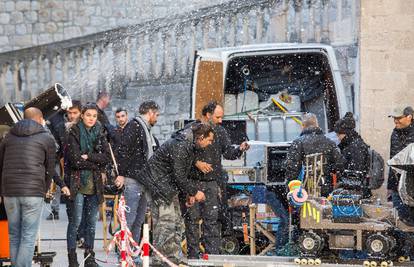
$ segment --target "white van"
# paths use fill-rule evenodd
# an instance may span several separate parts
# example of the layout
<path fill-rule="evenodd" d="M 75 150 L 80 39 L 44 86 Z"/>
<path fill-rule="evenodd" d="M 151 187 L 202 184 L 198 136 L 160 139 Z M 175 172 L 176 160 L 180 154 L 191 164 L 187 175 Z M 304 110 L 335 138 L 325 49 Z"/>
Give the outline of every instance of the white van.
<path fill-rule="evenodd" d="M 259 183 L 284 185 L 285 181 L 283 165 L 290 142 L 301 134 L 301 125 L 300 116 L 306 112 L 313 112 L 318 118 L 320 126 L 325 133 L 331 132 L 336 121 L 348 111 L 342 79 L 333 48 L 327 45 L 319 44 L 283 44 L 279 43 L 222 48 L 218 48 L 196 51 L 192 87 L 192 98 L 191 115 L 192 119 L 200 119 L 202 107 L 210 101 L 214 100 L 223 105 L 225 112 L 225 119 L 223 123 L 235 145 L 246 139 L 251 141 L 251 148 L 240 161 L 223 161 L 223 165 L 229 176 L 229 183 Z"/>
<path fill-rule="evenodd" d="M 332 131 L 335 122 L 347 112 L 347 104 L 343 84 L 334 51 L 331 46 L 320 44 L 277 44 L 252 45 L 235 47 L 209 49 L 196 52 L 192 88 L 192 101 L 191 114 L 193 119 L 201 117 L 201 108 L 211 100 L 216 100 L 224 106 L 226 118 L 243 117 L 248 113 L 257 115 L 258 120 L 261 120 L 271 113 L 262 111 L 272 105 L 272 97 L 282 104 L 291 113 L 313 112 L 317 115 L 322 129 L 326 132 Z M 262 141 L 288 141 L 294 139 L 297 128 L 292 131 L 288 131 L 283 138 L 277 137 L 278 133 L 269 132 Z M 280 102 L 280 96 L 287 94 L 291 103 Z M 273 131 L 280 131 L 279 127 L 273 127 Z M 282 113 L 280 108 L 271 110 Z M 294 129 L 297 123 L 292 123 Z"/>

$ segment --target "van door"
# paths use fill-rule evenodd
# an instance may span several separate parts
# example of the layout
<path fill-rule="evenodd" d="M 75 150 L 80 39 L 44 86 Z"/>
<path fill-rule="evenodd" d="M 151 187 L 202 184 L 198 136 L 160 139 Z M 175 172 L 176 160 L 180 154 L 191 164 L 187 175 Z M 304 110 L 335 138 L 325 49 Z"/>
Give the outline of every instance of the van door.
<path fill-rule="evenodd" d="M 204 59 L 200 56 L 197 56 L 195 65 L 193 82 L 192 89 L 192 100 L 191 117 L 196 119 L 200 119 L 202 114 L 202 109 L 208 102 L 212 101 L 216 101 L 222 106 L 224 99 L 224 92 L 223 63 L 222 61 L 215 59 Z"/>

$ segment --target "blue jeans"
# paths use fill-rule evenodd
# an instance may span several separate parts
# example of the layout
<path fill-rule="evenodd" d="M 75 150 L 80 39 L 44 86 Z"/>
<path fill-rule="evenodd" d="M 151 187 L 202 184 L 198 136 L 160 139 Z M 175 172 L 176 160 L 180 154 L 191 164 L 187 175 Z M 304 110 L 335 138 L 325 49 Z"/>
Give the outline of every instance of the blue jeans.
<path fill-rule="evenodd" d="M 272 209 L 274 213 L 278 216 L 280 221 L 279 222 L 277 231 L 276 236 L 276 243 L 275 247 L 276 251 L 280 249 L 287 243 L 289 235 L 288 231 L 289 231 L 288 221 L 289 219 L 289 215 L 287 210 L 274 192 L 267 190 L 266 193 L 266 202 Z"/>
<path fill-rule="evenodd" d="M 8 226 L 10 245 L 10 255 L 13 266 L 18 267 L 28 267 L 32 266 L 32 261 L 34 253 L 36 237 L 38 232 L 41 213 L 43 202 L 43 197 L 4 197 L 4 202 L 8 220 Z"/>
<path fill-rule="evenodd" d="M 141 235 L 141 228 L 144 221 L 148 203 L 145 195 L 144 186 L 134 179 L 129 178 L 125 177 L 125 186 L 124 195 L 126 203 L 130 210 L 126 214 L 127 225 L 131 232 L 135 241 L 139 243 Z"/>
<path fill-rule="evenodd" d="M 68 217 L 69 222 L 67 230 L 67 246 L 68 250 L 76 249 L 76 240 L 78 229 L 82 219 L 82 216 L 84 216 L 84 220 L 85 226 L 84 230 L 85 236 L 85 249 L 93 249 L 94 247 L 96 224 L 98 217 L 98 212 L 99 206 L 98 199 L 97 195 L 84 195 L 79 192 L 76 196 L 74 201 L 68 201 L 67 205 L 71 205 L 69 208 L 71 212 L 68 212 L 69 218 Z"/>

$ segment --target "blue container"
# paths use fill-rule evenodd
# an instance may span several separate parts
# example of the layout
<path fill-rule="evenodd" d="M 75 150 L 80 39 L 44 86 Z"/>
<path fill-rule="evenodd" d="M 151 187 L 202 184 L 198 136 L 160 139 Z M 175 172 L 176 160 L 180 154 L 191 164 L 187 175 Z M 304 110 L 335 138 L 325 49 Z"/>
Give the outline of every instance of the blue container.
<path fill-rule="evenodd" d="M 362 213 L 363 213 L 360 203 L 361 196 L 359 195 L 349 195 L 341 194 L 339 195 L 334 195 L 332 199 L 332 215 L 334 219 L 338 219 L 353 218 L 357 219 L 362 217 Z"/>

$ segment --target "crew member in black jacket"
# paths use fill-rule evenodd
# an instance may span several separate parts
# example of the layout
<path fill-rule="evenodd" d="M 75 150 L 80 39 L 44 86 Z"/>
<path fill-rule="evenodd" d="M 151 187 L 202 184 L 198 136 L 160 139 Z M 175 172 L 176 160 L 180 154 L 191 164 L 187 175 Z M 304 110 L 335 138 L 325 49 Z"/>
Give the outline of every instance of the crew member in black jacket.
<path fill-rule="evenodd" d="M 414 111 L 411 106 L 401 106 L 395 108 L 389 116 L 393 118 L 394 120 L 395 127 L 392 133 L 391 137 L 390 154 L 390 158 L 394 157 L 397 154 L 402 150 L 409 144 L 414 142 L 414 125 L 413 121 Z M 399 195 L 398 191 L 399 175 L 395 171 L 390 168 L 387 186 L 389 196 L 392 198 L 393 205 L 398 211 L 400 220 L 411 226 L 414 226 L 414 208 L 408 206 L 403 203 Z"/>
<path fill-rule="evenodd" d="M 227 177 L 224 173 L 221 162 L 222 156 L 226 159 L 230 160 L 234 160 L 240 157 L 244 151 L 249 148 L 247 141 L 238 146 L 233 146 L 227 132 L 221 125 L 224 113 L 223 108 L 214 101 L 203 107 L 201 122 L 211 126 L 214 131 L 214 140 L 211 146 L 204 149 L 198 149 L 195 155 L 196 157 L 192 172 L 192 177 L 198 181 L 198 189 L 206 194 L 206 202 L 196 203 L 193 207 L 187 208 L 182 204 L 185 214 L 184 218 L 186 227 L 185 231 L 187 240 L 188 258 L 198 258 L 200 254 L 199 245 L 200 239 L 199 230 L 199 222 L 202 218 L 202 238 L 204 242 L 205 250 L 207 254 L 220 254 L 220 229 L 218 221 L 219 219 L 220 205 L 219 194 L 224 198 L 227 181 Z M 218 193 L 221 188 L 222 190 L 221 194 Z M 223 202 L 228 200 L 223 198 Z"/>
<path fill-rule="evenodd" d="M 141 183 L 151 195 L 155 206 L 152 210 L 154 223 L 153 235 L 154 245 L 162 254 L 175 262 L 179 262 L 183 260 L 183 254 L 181 250 L 181 228 L 182 220 L 178 195 L 179 193 L 186 198 L 187 206 L 191 206 L 196 202 L 204 201 L 205 197 L 204 193 L 198 190 L 195 181 L 190 179 L 190 171 L 194 163 L 196 148 L 206 148 L 213 142 L 214 134 L 210 126 L 203 124 L 196 124 L 191 127 L 187 128 L 176 133 L 155 151 L 154 154 L 142 170 L 132 177 L 139 177 Z M 154 267 L 160 263 L 159 258 L 155 258 L 153 262 Z"/>
<path fill-rule="evenodd" d="M 311 113 L 308 113 L 302 116 L 302 126 L 303 130 L 300 136 L 292 142 L 292 144 L 287 153 L 286 168 L 286 176 L 288 180 L 293 180 L 297 179 L 305 162 L 306 155 L 318 153 L 322 153 L 327 162 L 324 166 L 324 173 L 325 175 L 323 184 L 321 186 L 321 192 L 322 196 L 327 196 L 333 190 L 332 181 L 330 174 L 336 171 L 342 171 L 344 166 L 344 160 L 342 156 L 339 152 L 335 143 L 326 137 L 319 126 L 318 121 L 315 115 Z"/>
<path fill-rule="evenodd" d="M 354 176 L 360 178 L 362 192 L 364 198 L 368 198 L 371 196 L 371 192 L 367 178 L 370 166 L 370 162 L 369 147 L 362 138 L 355 130 L 356 123 L 351 112 L 347 112 L 344 117 L 336 122 L 335 127 L 335 131 L 340 141 L 338 146 L 345 161 L 344 170 L 348 171 Z M 344 173 L 343 179 L 346 179 L 346 174 Z"/>
<path fill-rule="evenodd" d="M 133 175 L 144 167 L 148 159 L 151 157 L 158 146 L 158 141 L 153 135 L 151 131 L 152 127 L 156 124 L 159 114 L 159 106 L 153 100 L 143 101 L 139 108 L 140 115 L 128 122 L 124 127 L 118 126 L 114 132 L 115 146 L 115 152 L 118 163 L 119 176 L 115 179 L 115 184 L 120 187 L 125 184 L 124 194 L 126 202 L 130 209 L 126 216 L 127 223 L 135 241 L 140 242 L 141 228 L 144 221 L 147 209 L 148 201 L 144 188 L 141 184 L 140 177 L 134 177 Z M 115 113 L 118 121 L 124 120 L 127 115 L 126 111 L 122 109 Z"/>

